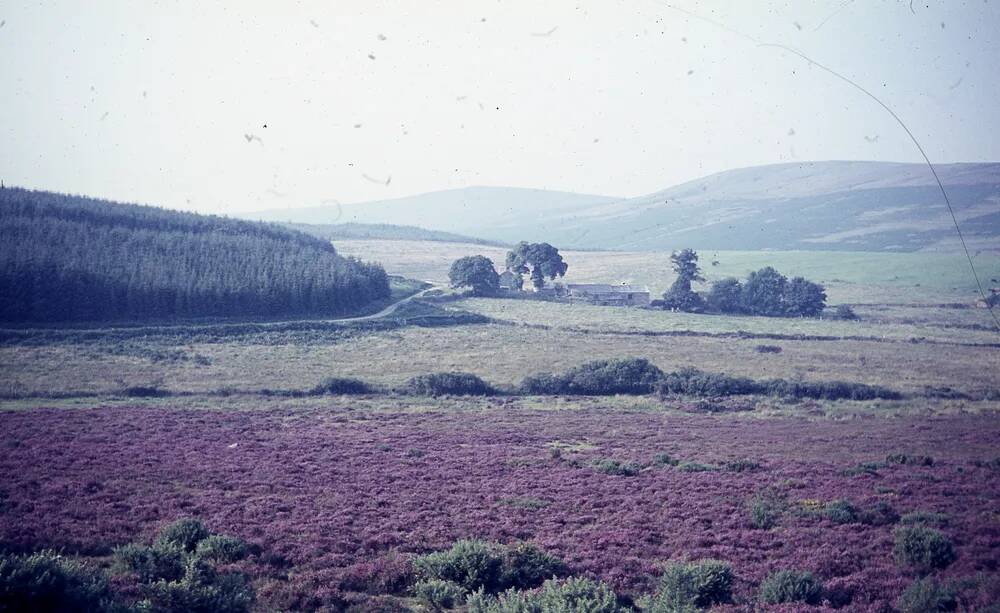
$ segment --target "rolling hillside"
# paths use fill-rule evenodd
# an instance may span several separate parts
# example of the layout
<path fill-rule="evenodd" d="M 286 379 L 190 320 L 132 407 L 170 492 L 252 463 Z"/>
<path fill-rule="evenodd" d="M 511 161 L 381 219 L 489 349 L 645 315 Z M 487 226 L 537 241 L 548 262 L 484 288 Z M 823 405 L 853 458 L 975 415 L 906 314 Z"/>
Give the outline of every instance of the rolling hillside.
<path fill-rule="evenodd" d="M 332 224 L 309 224 L 287 223 L 282 225 L 329 241 L 356 240 L 424 241 L 474 244 L 501 247 L 509 245 L 500 241 L 492 241 L 454 233 L 434 230 L 428 230 L 419 227 L 388 224 L 370 224 L 354 223 Z"/>
<path fill-rule="evenodd" d="M 505 242 L 518 242 L 521 228 L 534 226 L 539 223 L 554 223 L 550 230 L 555 231 L 558 223 L 551 220 L 562 211 L 578 210 L 585 207 L 610 204 L 616 198 L 546 190 L 500 187 L 470 187 L 461 189 L 447 190 L 389 200 L 352 204 L 338 204 L 282 210 L 272 210 L 246 214 L 243 218 L 267 221 L 325 225 L 350 223 L 416 226 L 427 229 L 468 235 Z"/>
<path fill-rule="evenodd" d="M 726 171 L 642 197 L 577 209 L 565 219 L 558 242 L 569 246 L 586 245 L 613 249 L 660 250 L 692 245 L 703 249 L 790 250 L 906 251 L 959 248 L 956 234 L 941 193 L 926 165 L 867 162 L 818 162 L 802 164 L 783 164 Z M 1000 236 L 1000 163 L 981 164 L 952 164 L 936 166 L 971 247 L 997 250 Z"/>
<path fill-rule="evenodd" d="M 268 220 L 313 223 L 353 222 L 407 224 L 510 243 L 522 240 L 547 241 L 562 248 L 666 251 L 687 246 L 702 249 L 884 251 L 957 250 L 959 246 L 953 224 L 940 192 L 927 166 L 918 164 L 850 161 L 834 161 L 769 165 L 725 171 L 641 197 L 622 199 L 536 190 L 480 187 L 431 193 L 396 200 L 338 206 L 264 212 L 252 217 Z M 936 165 L 972 250 L 1000 250 L 1000 162 Z"/>
<path fill-rule="evenodd" d="M 381 266 L 340 256 L 328 241 L 274 225 L 221 218 L 59 194 L 10 188 L 0 190 L 0 321 L 41 323 L 83 321 L 165 320 L 195 317 L 265 317 L 299 315 L 333 315 L 351 313 L 390 295 L 387 276 Z"/>

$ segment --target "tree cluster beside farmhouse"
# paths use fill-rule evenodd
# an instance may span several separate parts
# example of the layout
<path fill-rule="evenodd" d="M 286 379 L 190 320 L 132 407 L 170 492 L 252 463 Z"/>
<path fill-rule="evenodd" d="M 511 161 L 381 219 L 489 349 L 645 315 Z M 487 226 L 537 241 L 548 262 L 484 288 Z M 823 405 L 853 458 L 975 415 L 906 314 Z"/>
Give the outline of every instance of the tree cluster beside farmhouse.
<path fill-rule="evenodd" d="M 660 300 L 648 301 L 648 289 L 627 284 L 556 284 L 551 288 L 546 288 L 546 281 L 564 276 L 568 267 L 558 249 L 547 243 L 533 243 L 521 242 L 506 254 L 504 273 L 498 273 L 490 259 L 482 255 L 467 256 L 454 261 L 449 272 L 449 280 L 452 288 L 470 288 L 474 296 L 492 296 L 522 293 L 526 274 L 536 296 L 585 302 L 607 306 L 637 306 L 695 313 L 713 313 L 784 317 L 819 316 L 826 307 L 826 295 L 824 286 L 801 277 L 789 278 L 769 266 L 750 273 L 744 280 L 730 277 L 713 282 L 706 293 L 695 291 L 691 284 L 706 282 L 699 265 L 699 256 L 695 250 L 688 248 L 673 252 L 669 258 L 676 278 Z M 847 320 L 855 317 L 849 307 L 842 304 L 836 315 Z"/>

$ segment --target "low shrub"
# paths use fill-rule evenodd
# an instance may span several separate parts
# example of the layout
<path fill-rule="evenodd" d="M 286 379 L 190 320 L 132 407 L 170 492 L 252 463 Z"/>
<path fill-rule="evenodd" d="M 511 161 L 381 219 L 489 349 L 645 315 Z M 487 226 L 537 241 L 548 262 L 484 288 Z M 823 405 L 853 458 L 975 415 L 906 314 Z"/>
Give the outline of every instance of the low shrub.
<path fill-rule="evenodd" d="M 402 391 L 408 394 L 422 396 L 455 395 L 486 396 L 496 393 L 493 387 L 474 374 L 461 372 L 441 372 L 417 376 L 411 379 L 406 383 Z"/>
<path fill-rule="evenodd" d="M 564 375 L 565 385 L 569 393 L 593 395 L 638 394 L 648 394 L 663 375 L 662 371 L 644 358 L 624 358 L 589 362 L 570 370 Z"/>
<path fill-rule="evenodd" d="M 162 528 L 158 534 L 154 545 L 157 549 L 166 550 L 176 548 L 186 552 L 193 552 L 201 541 L 208 538 L 211 534 L 200 520 L 188 518 L 182 518 Z"/>
<path fill-rule="evenodd" d="M 835 318 L 843 320 L 855 320 L 859 319 L 853 308 L 850 305 L 842 304 L 836 307 L 834 314 Z"/>
<path fill-rule="evenodd" d="M 142 582 L 152 582 L 160 579 L 171 580 L 180 579 L 184 573 L 184 562 L 181 552 L 175 548 L 165 548 L 151 547 L 139 544 L 131 543 L 114 549 L 112 568 L 116 573 L 126 573 L 134 575 Z"/>
<path fill-rule="evenodd" d="M 438 612 L 453 608 L 464 601 L 467 593 L 463 587 L 450 581 L 435 579 L 427 579 L 416 583 L 413 588 L 414 595 L 426 606 L 432 611 Z"/>
<path fill-rule="evenodd" d="M 952 585 L 942 583 L 930 578 L 925 578 L 917 580 L 905 589 L 897 601 L 896 605 L 900 613 L 928 613 L 952 611 L 957 608 L 957 594 Z"/>
<path fill-rule="evenodd" d="M 676 466 L 677 470 L 684 472 L 710 472 L 719 470 L 718 467 L 697 462 L 682 462 Z"/>
<path fill-rule="evenodd" d="M 662 371 L 646 359 L 638 358 L 623 358 L 589 362 L 574 368 L 561 375 L 541 374 L 527 377 L 520 386 L 523 393 L 532 394 L 567 394 L 588 395 L 649 394 L 663 375 Z"/>
<path fill-rule="evenodd" d="M 858 523 L 859 511 L 853 504 L 846 500 L 835 500 L 825 505 L 822 512 L 823 516 L 834 523 L 839 524 Z"/>
<path fill-rule="evenodd" d="M 859 521 L 864 524 L 874 526 L 890 525 L 898 522 L 900 519 L 898 512 L 887 502 L 883 501 L 879 501 L 871 507 L 861 510 L 859 517 Z"/>
<path fill-rule="evenodd" d="M 950 516 L 944 513 L 921 511 L 915 511 L 903 515 L 900 519 L 900 523 L 907 525 L 913 525 L 917 524 L 940 528 L 947 527 L 950 521 Z"/>
<path fill-rule="evenodd" d="M 727 471 L 734 472 L 745 472 L 759 469 L 761 466 L 760 462 L 744 458 L 742 459 L 738 459 L 727 461 L 724 466 Z"/>
<path fill-rule="evenodd" d="M 218 563 L 232 563 L 246 558 L 250 553 L 250 547 L 246 542 L 239 538 L 231 536 L 218 534 L 209 536 L 197 544 L 196 554 L 200 559 Z"/>
<path fill-rule="evenodd" d="M 886 458 L 886 463 L 889 464 L 909 465 L 918 466 L 933 466 L 934 462 L 933 458 L 931 456 L 921 455 L 908 455 L 900 453 L 893 454 L 889 454 Z"/>
<path fill-rule="evenodd" d="M 310 390 L 311 395 L 322 395 L 326 394 L 341 395 L 368 394 L 373 393 L 373 388 L 366 383 L 360 380 L 352 378 L 332 377 L 325 379 Z"/>
<path fill-rule="evenodd" d="M 938 530 L 921 525 L 908 525 L 897 528 L 894 533 L 894 554 L 898 563 L 911 567 L 920 572 L 925 573 L 935 569 L 947 568 L 957 557 L 952 541 L 944 534 Z"/>
<path fill-rule="evenodd" d="M 520 589 L 537 587 L 546 579 L 563 575 L 567 569 L 562 561 L 527 543 L 519 543 L 509 547 L 497 543 L 474 540 L 459 540 L 449 549 L 420 556 L 413 561 L 413 566 L 419 576 L 425 580 L 434 579 L 453 583 L 470 593 L 479 590 L 492 594 L 510 588 Z"/>
<path fill-rule="evenodd" d="M 205 561 L 193 557 L 188 560 L 184 575 L 180 580 L 174 581 L 161 580 L 147 586 L 142 592 L 154 611 L 182 611 L 194 613 L 241 613 L 249 611 L 255 600 L 254 590 L 243 575 L 232 573 L 219 574 Z"/>
<path fill-rule="evenodd" d="M 665 568 L 658 591 L 651 599 L 648 606 L 644 610 L 650 613 L 668 613 L 694 607 L 703 608 L 730 602 L 732 597 L 733 571 L 727 563 L 716 560 L 701 560 L 693 562 L 677 562 L 668 564 Z"/>
<path fill-rule="evenodd" d="M 503 547 L 497 543 L 474 540 L 459 540 L 448 550 L 434 552 L 415 558 L 412 564 L 418 575 L 426 579 L 435 579 L 455 583 L 468 592 L 484 589 L 488 592 L 493 592 L 500 588 L 500 577 L 503 561 Z"/>
<path fill-rule="evenodd" d="M 897 400 L 902 398 L 901 393 L 883 387 L 864 384 L 839 381 L 813 382 L 797 381 L 789 381 L 782 379 L 774 379 L 762 382 L 761 387 L 764 393 L 776 396 L 832 400 L 871 400 L 876 399 Z"/>
<path fill-rule="evenodd" d="M 848 476 L 871 475 L 875 476 L 879 475 L 878 470 L 885 467 L 884 464 L 876 462 L 864 462 L 847 469 L 843 472 L 844 476 Z"/>
<path fill-rule="evenodd" d="M 563 378 L 549 373 L 542 373 L 528 376 L 521 382 L 519 388 L 520 392 L 527 395 L 554 395 L 566 393 Z"/>
<path fill-rule="evenodd" d="M 114 610 L 112 594 L 107 581 L 100 573 L 91 570 L 80 563 L 66 559 L 53 551 L 42 551 L 28 555 L 18 555 L 6 554 L 0 555 L 0 610 L 9 611 L 105 611 Z"/>
<path fill-rule="evenodd" d="M 679 394 L 701 396 L 725 396 L 753 394 L 761 392 L 760 386 L 750 379 L 742 377 L 732 377 L 727 375 L 715 373 L 709 373 L 693 368 L 687 368 L 664 375 L 657 387 L 657 391 L 662 395 Z"/>
<path fill-rule="evenodd" d="M 786 505 L 783 499 L 772 492 L 759 492 L 752 497 L 749 502 L 749 522 L 752 527 L 759 529 L 769 529 L 777 525 L 785 509 Z"/>
<path fill-rule="evenodd" d="M 771 604 L 802 602 L 808 604 L 819 604 L 822 592 L 822 586 L 810 573 L 792 570 L 780 570 L 769 575 L 762 583 L 760 589 L 760 599 L 762 603 Z"/>
<path fill-rule="evenodd" d="M 552 579 L 545 582 L 539 590 L 529 591 L 509 590 L 497 596 L 491 595 L 480 590 L 470 595 L 467 601 L 467 613 L 619 613 L 624 611 L 611 588 L 602 582 L 597 582 L 584 578 L 569 578 L 564 580 Z"/>
<path fill-rule="evenodd" d="M 613 459 L 602 459 L 594 461 L 594 466 L 597 471 L 610 475 L 627 476 L 633 476 L 639 473 L 642 467 L 638 464 L 633 462 L 624 462 Z"/>
<path fill-rule="evenodd" d="M 564 562 L 532 544 L 524 542 L 519 542 L 507 548 L 503 556 L 501 571 L 500 584 L 506 588 L 526 589 L 536 587 L 542 584 L 545 580 L 565 576 L 568 570 Z"/>
<path fill-rule="evenodd" d="M 166 397 L 170 395 L 169 391 L 156 386 L 130 386 L 122 389 L 122 395 L 131 398 L 151 398 Z"/>
<path fill-rule="evenodd" d="M 659 466 L 676 466 L 680 464 L 680 460 L 674 458 L 668 454 L 664 453 L 661 453 L 656 455 L 654 459 L 654 463 Z"/>
<path fill-rule="evenodd" d="M 766 354 L 770 353 L 777 354 L 782 352 L 782 347 L 774 345 L 758 345 L 754 348 L 757 353 Z"/>

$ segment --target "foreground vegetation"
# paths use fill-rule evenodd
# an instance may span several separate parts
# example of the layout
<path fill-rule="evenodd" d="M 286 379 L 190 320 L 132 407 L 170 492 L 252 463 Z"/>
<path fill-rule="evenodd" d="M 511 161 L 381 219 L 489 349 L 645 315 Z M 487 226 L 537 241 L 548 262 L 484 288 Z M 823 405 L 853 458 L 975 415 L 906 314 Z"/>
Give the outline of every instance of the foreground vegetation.
<path fill-rule="evenodd" d="M 461 605 L 477 611 L 576 610 L 575 603 L 592 603 L 588 611 L 744 610 L 780 602 L 861 610 L 927 611 L 926 602 L 954 602 L 965 610 L 980 610 L 998 597 L 994 508 L 1000 429 L 991 417 L 903 418 L 873 425 L 871 421 L 744 420 L 733 416 L 689 416 L 644 410 L 570 407 L 565 410 L 516 409 L 495 398 L 477 409 L 446 401 L 438 409 L 370 411 L 336 400 L 312 408 L 271 406 L 266 410 L 208 411 L 170 406 L 0 412 L 0 470 L 3 475 L 0 581 L 7 590 L 35 580 L 35 568 L 50 569 L 72 597 L 95 597 L 125 606 L 151 605 L 152 610 L 444 610 Z"/>

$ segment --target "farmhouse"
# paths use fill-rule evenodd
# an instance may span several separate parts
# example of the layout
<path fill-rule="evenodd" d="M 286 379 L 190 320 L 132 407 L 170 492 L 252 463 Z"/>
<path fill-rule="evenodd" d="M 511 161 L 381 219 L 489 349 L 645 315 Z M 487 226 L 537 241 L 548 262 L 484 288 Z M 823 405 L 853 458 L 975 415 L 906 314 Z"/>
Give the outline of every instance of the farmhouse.
<path fill-rule="evenodd" d="M 597 305 L 614 306 L 648 306 L 650 299 L 650 294 L 647 286 L 640 287 L 623 283 L 618 285 L 602 284 L 566 284 L 567 294 L 571 302 L 583 302 Z"/>
<path fill-rule="evenodd" d="M 518 275 L 509 270 L 506 270 L 499 275 L 499 286 L 502 291 L 518 291 L 522 288 L 518 281 Z"/>

